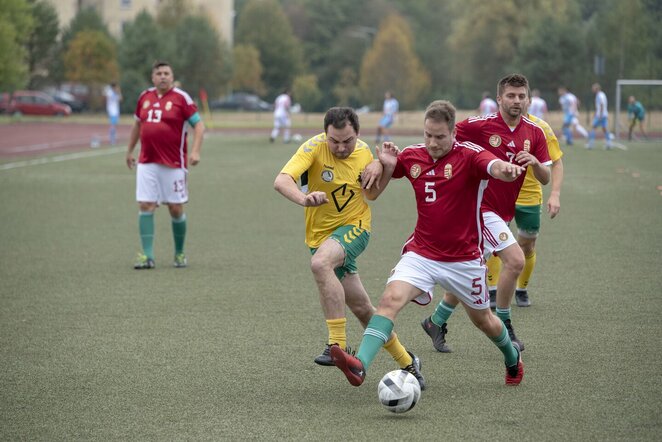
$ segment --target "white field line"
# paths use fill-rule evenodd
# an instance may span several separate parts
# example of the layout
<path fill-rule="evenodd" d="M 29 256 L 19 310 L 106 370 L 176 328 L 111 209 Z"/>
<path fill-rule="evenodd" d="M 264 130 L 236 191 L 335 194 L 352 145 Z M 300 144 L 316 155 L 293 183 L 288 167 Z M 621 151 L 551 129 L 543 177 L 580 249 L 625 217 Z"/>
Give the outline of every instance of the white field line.
<path fill-rule="evenodd" d="M 19 146 L 6 150 L 6 152 L 13 153 L 18 153 L 35 151 L 46 150 L 54 148 L 67 146 L 74 145 L 87 145 L 90 141 L 91 137 L 82 138 L 71 140 L 65 140 L 56 142 L 44 143 L 23 146 Z"/>
<path fill-rule="evenodd" d="M 115 147 L 96 150 L 73 153 L 54 156 L 14 162 L 4 164 L 0 164 L 0 171 L 32 166 L 80 159 L 110 155 L 125 151 L 126 151 L 126 147 Z"/>

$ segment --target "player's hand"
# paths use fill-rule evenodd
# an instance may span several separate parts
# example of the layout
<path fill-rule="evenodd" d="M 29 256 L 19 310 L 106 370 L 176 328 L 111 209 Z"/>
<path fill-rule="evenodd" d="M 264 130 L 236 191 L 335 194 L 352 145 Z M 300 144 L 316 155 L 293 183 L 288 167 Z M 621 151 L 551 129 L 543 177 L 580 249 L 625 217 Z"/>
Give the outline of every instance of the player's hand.
<path fill-rule="evenodd" d="M 397 156 L 400 152 L 398 148 L 394 143 L 390 142 L 383 142 L 381 149 L 378 145 L 375 150 L 377 157 L 380 161 L 384 167 L 390 167 L 394 168 L 397 163 Z"/>
<path fill-rule="evenodd" d="M 379 160 L 375 160 L 368 164 L 360 176 L 360 180 L 362 188 L 368 190 L 372 187 L 373 183 L 379 190 L 379 181 L 381 177 L 383 170 L 383 166 Z"/>
<path fill-rule="evenodd" d="M 539 162 L 537 158 L 528 152 L 524 151 L 519 151 L 515 157 L 515 161 L 520 165 L 524 167 L 537 165 Z"/>
<path fill-rule="evenodd" d="M 547 204 L 547 211 L 552 219 L 559 213 L 560 209 L 560 202 L 559 198 L 555 193 L 551 193 L 548 199 Z"/>
<path fill-rule="evenodd" d="M 305 196 L 303 206 L 306 207 L 314 207 L 322 205 L 328 203 L 328 198 L 325 192 L 315 191 L 310 193 Z"/>
<path fill-rule="evenodd" d="M 126 158 L 126 162 L 127 166 L 130 170 L 133 169 L 136 163 L 136 161 L 132 154 L 133 153 L 127 153 Z"/>
<path fill-rule="evenodd" d="M 200 154 L 195 152 L 190 154 L 189 163 L 193 166 L 197 165 L 200 161 Z"/>

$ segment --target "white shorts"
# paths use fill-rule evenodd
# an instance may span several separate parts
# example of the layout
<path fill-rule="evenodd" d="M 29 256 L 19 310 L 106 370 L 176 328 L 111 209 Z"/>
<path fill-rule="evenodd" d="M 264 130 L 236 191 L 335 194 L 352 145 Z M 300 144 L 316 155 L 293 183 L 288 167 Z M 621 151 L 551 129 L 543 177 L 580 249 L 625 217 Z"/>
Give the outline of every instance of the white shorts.
<path fill-rule="evenodd" d="M 282 116 L 278 116 L 274 117 L 274 128 L 278 129 L 283 128 L 287 128 L 291 127 L 291 121 L 289 116 L 288 115 L 284 115 Z"/>
<path fill-rule="evenodd" d="M 503 250 L 513 244 L 517 243 L 516 238 L 511 231 L 508 225 L 500 216 L 493 212 L 483 212 L 482 214 L 484 223 L 484 228 L 482 232 L 483 236 L 483 255 L 486 260 L 490 254 L 497 255 L 499 251 Z"/>
<path fill-rule="evenodd" d="M 425 292 L 412 301 L 425 306 L 431 302 L 435 284 L 439 285 L 446 291 L 451 293 L 470 308 L 479 310 L 490 308 L 489 295 L 486 283 L 486 267 L 481 259 L 458 262 L 442 262 L 428 259 L 413 252 L 408 252 L 403 255 L 393 271 L 387 282 L 398 281 L 404 281 Z"/>
<path fill-rule="evenodd" d="M 181 168 L 171 168 L 160 164 L 152 163 L 140 163 L 137 165 L 136 198 L 137 202 L 174 203 L 179 204 L 188 202 L 187 171 Z"/>

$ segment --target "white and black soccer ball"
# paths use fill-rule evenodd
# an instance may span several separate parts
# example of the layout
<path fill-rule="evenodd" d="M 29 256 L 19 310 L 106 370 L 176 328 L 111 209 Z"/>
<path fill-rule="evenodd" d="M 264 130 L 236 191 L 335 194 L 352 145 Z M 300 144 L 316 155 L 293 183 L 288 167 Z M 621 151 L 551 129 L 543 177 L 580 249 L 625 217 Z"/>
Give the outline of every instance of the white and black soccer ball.
<path fill-rule="evenodd" d="M 296 133 L 292 136 L 292 140 L 295 142 L 301 142 L 302 140 L 302 135 L 298 133 Z"/>
<path fill-rule="evenodd" d="M 378 395 L 380 403 L 388 410 L 394 413 L 403 413 L 412 409 L 420 399 L 421 391 L 419 383 L 415 376 L 408 372 L 403 370 L 395 370 L 386 374 L 379 383 L 378 388 Z"/>

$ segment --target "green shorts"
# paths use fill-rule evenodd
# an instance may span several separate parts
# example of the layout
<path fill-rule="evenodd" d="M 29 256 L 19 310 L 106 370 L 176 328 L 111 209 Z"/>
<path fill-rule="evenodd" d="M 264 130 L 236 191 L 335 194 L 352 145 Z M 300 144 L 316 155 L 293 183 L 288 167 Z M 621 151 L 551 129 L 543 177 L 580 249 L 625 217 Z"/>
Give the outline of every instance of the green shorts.
<path fill-rule="evenodd" d="M 345 258 L 343 264 L 334 270 L 337 277 L 340 281 L 347 273 L 353 274 L 359 272 L 355 261 L 358 257 L 367 247 L 369 241 L 370 235 L 369 231 L 351 225 L 342 226 L 333 231 L 329 237 L 339 243 L 343 248 L 345 252 Z M 318 248 L 310 248 L 311 254 L 315 254 Z"/>
<path fill-rule="evenodd" d="M 523 205 L 516 205 L 515 218 L 517 225 L 519 234 L 524 237 L 533 238 L 537 237 L 539 233 L 541 222 L 541 217 L 542 205 L 525 206 Z"/>

